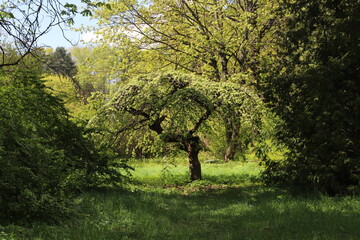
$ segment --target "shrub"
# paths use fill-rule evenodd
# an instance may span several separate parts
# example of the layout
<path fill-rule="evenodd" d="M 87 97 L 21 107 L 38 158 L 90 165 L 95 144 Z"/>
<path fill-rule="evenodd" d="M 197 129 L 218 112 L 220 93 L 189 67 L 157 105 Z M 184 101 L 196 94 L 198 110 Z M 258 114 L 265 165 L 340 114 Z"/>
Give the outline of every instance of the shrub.
<path fill-rule="evenodd" d="M 111 159 L 108 155 L 99 153 L 91 141 L 84 136 L 84 130 L 71 121 L 66 110 L 60 100 L 49 93 L 40 79 L 39 74 L 33 71 L 17 70 L 11 74 L 0 74 L 0 200 L 0 220 L 4 222 L 20 220 L 24 221 L 43 220 L 56 220 L 70 213 L 74 196 L 85 187 L 94 187 L 120 178 L 121 174 L 116 169 L 111 167 Z"/>

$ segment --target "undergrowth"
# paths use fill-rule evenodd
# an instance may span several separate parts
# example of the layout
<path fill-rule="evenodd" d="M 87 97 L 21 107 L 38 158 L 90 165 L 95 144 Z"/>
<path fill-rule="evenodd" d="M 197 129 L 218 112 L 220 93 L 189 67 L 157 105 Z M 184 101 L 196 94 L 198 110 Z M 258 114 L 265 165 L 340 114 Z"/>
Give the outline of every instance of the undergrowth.
<path fill-rule="evenodd" d="M 169 164 L 159 161 L 151 162 L 145 161 L 129 162 L 136 169 L 133 173 L 133 182 L 128 184 L 121 188 L 111 188 L 85 193 L 77 200 L 78 216 L 68 220 L 59 225 L 35 224 L 29 227 L 13 226 L 4 226 L 0 228 L 0 240 L 31 239 L 37 240 L 54 239 L 64 240 L 161 239 L 207 239 L 311 239 L 360 239 L 360 196 L 348 196 L 330 197 L 316 193 L 308 194 L 294 194 L 287 190 L 262 184 L 258 177 L 261 170 L 255 162 L 245 163 L 235 162 L 223 164 L 203 164 L 203 181 L 188 182 L 188 172 L 186 161 L 182 161 L 176 161 Z"/>

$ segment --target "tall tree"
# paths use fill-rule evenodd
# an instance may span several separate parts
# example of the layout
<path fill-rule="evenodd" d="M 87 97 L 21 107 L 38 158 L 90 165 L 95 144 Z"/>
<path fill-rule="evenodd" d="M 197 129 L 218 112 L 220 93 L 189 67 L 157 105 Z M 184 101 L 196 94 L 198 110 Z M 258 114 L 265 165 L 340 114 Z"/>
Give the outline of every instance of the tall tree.
<path fill-rule="evenodd" d="M 117 82 L 124 81 L 123 74 L 126 70 L 122 67 L 122 63 L 123 59 L 109 46 L 98 46 L 94 47 L 88 46 L 86 47 L 75 47 L 70 50 L 74 58 L 78 68 L 78 71 L 76 77 L 83 89 L 83 90 L 87 92 L 86 95 L 89 96 L 94 92 L 108 93 L 112 90 L 112 86 L 115 86 Z"/>
<path fill-rule="evenodd" d="M 84 96 L 84 92 L 82 87 L 79 82 L 75 77 L 77 73 L 77 68 L 76 64 L 72 58 L 71 53 L 66 51 L 66 49 L 62 47 L 57 47 L 54 52 L 52 52 L 46 56 L 45 67 L 47 71 L 53 74 L 70 79 L 73 85 L 80 96 Z"/>
<path fill-rule="evenodd" d="M 107 9 L 98 12 L 98 16 L 101 20 L 101 28 L 105 27 L 112 31 L 102 31 L 101 34 L 105 37 L 105 41 L 111 42 L 115 35 L 122 33 L 128 34 L 140 48 L 149 49 L 158 53 L 157 57 L 165 65 L 171 64 L 175 69 L 181 69 L 203 75 L 210 76 L 214 81 L 226 80 L 232 75 L 237 73 L 248 74 L 256 71 L 256 61 L 262 47 L 269 44 L 269 36 L 276 21 L 271 10 L 276 3 L 269 1 L 255 1 L 249 0 L 227 1 L 194 1 L 156 0 L 145 4 L 141 1 L 128 1 L 112 2 L 111 10 Z"/>
<path fill-rule="evenodd" d="M 360 103 L 359 99 L 360 87 L 360 51 L 359 47 L 360 31 L 360 20 L 359 16 L 360 2 L 355 0 L 343 1 L 322 0 L 318 1 L 309 1 L 284 1 L 282 5 L 284 16 L 284 31 L 280 33 L 282 37 L 276 52 L 277 56 L 272 63 L 264 80 L 263 89 L 278 115 L 282 117 L 285 123 L 282 127 L 280 136 L 287 145 L 290 151 L 286 160 L 277 163 L 269 162 L 267 168 L 270 179 L 289 183 L 293 183 L 326 190 L 330 195 L 360 187 L 360 137 Z"/>
<path fill-rule="evenodd" d="M 98 12 L 98 16 L 101 20 L 100 30 L 105 44 L 111 43 L 119 35 L 127 35 L 130 39 L 129 44 L 135 45 L 144 52 L 149 52 L 153 57 L 148 59 L 152 61 L 156 60 L 161 68 L 176 70 L 181 70 L 198 74 L 215 81 L 225 81 L 237 79 L 241 79 L 240 84 L 249 83 L 255 84 L 258 80 L 259 66 L 259 59 L 266 54 L 271 43 L 271 36 L 276 22 L 276 18 L 272 11 L 276 3 L 272 1 L 255 1 L 249 0 L 227 1 L 190 1 L 160 0 L 150 1 L 146 4 L 142 1 L 126 1 L 119 2 L 117 1 L 111 2 L 112 10 L 106 9 Z M 224 154 L 225 160 L 231 160 L 239 149 L 240 124 L 238 120 L 242 116 L 232 117 L 237 113 L 229 108 L 223 120 L 226 124 L 228 133 L 226 139 L 228 147 Z"/>
<path fill-rule="evenodd" d="M 48 59 L 46 64 L 49 70 L 50 71 L 55 74 L 59 75 L 63 77 L 74 78 L 77 72 L 76 64 L 75 63 L 72 58 L 70 53 L 66 51 L 66 49 L 62 47 L 59 47 L 55 49 L 55 51 L 49 54 Z"/>

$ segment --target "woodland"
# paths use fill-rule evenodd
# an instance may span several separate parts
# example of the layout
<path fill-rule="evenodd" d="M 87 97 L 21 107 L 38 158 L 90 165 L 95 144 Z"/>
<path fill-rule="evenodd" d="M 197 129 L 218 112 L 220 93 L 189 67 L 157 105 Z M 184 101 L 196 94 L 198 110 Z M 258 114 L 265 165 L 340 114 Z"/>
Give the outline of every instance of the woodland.
<path fill-rule="evenodd" d="M 360 203 L 360 2 L 356 0 L 147 0 L 109 0 L 98 2 L 80 0 L 85 7 L 57 0 L 5 0 L 0 3 L 0 240 L 33 239 L 360 239 Z M 77 30 L 93 32 L 97 37 L 82 46 L 50 48 L 37 44 L 40 38 L 54 28 L 66 34 L 65 28 L 73 26 L 76 14 L 96 20 L 97 25 Z"/>

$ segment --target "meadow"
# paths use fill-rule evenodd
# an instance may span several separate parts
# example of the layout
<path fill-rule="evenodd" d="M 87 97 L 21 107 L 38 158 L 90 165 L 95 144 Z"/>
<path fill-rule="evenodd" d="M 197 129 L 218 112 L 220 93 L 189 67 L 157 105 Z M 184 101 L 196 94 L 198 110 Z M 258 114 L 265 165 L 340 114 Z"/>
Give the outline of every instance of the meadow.
<path fill-rule="evenodd" d="M 133 173 L 132 181 L 120 187 L 115 187 L 84 193 L 77 201 L 77 215 L 57 225 L 34 223 L 31 227 L 13 226 L 1 226 L 0 231 L 0 240 L 30 239 L 37 240 L 80 240 L 145 239 L 191 239 L 195 240 L 250 239 L 360 239 L 360 196 L 346 196 L 330 197 L 317 193 L 310 193 L 306 194 L 277 187 L 264 185 L 259 178 L 261 169 L 256 162 L 243 163 L 239 162 L 203 164 L 203 181 L 188 182 L 188 170 L 186 162 L 169 163 L 165 161 L 148 161 L 134 161 L 130 163 L 136 169 Z"/>

